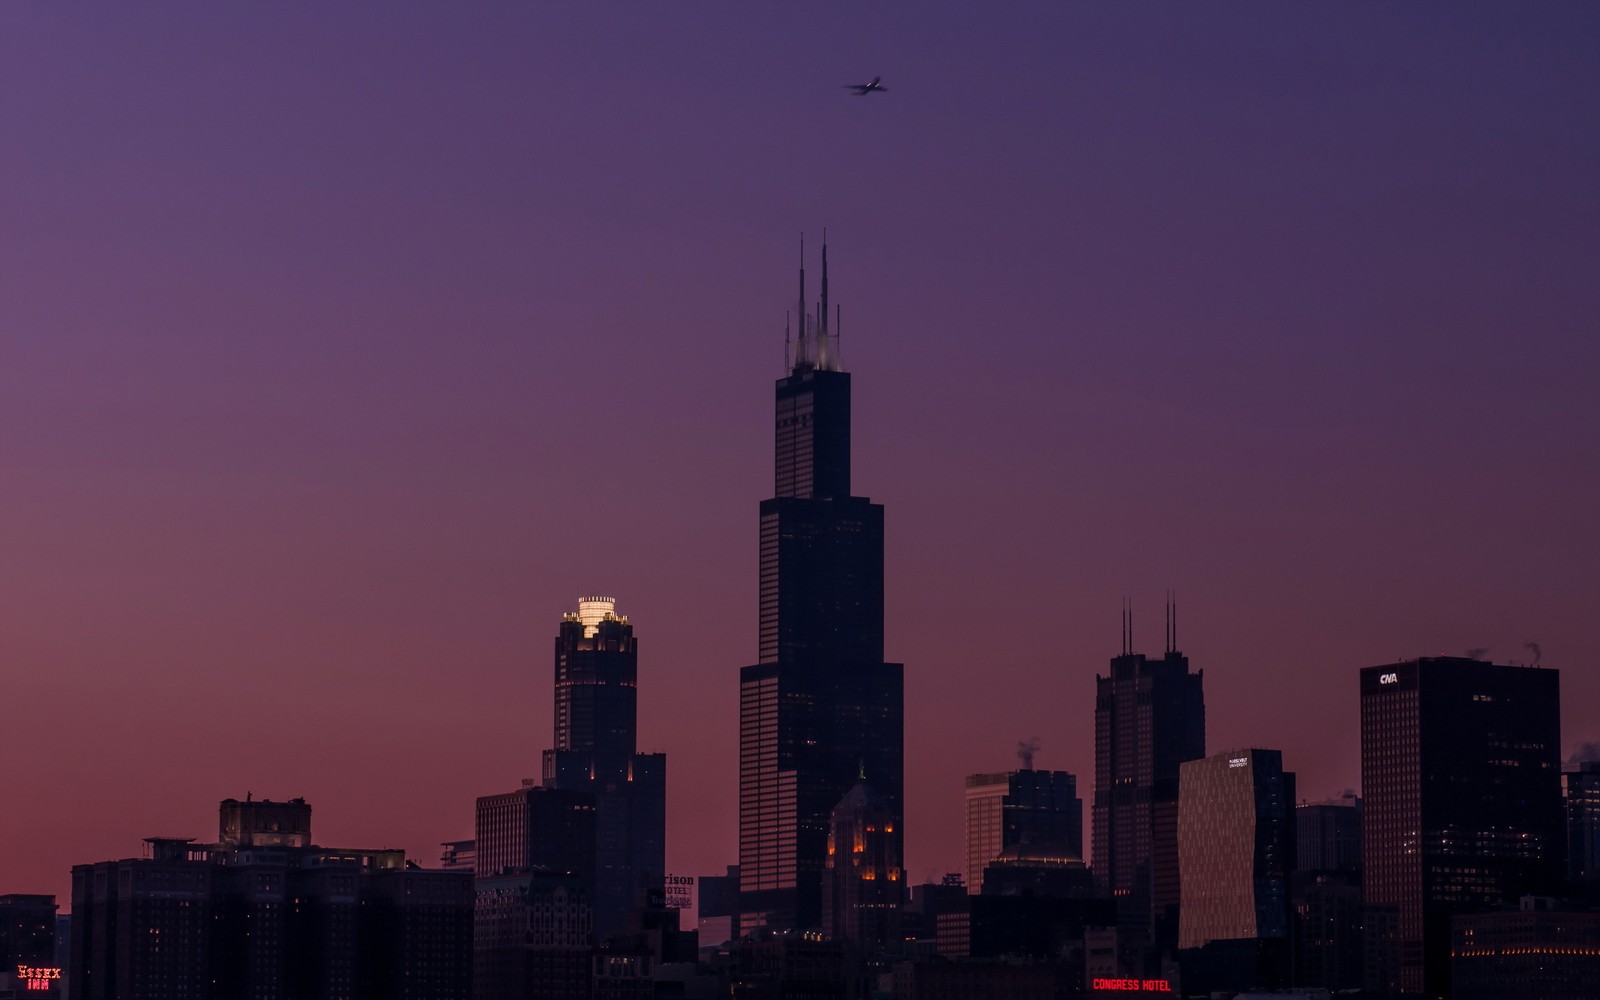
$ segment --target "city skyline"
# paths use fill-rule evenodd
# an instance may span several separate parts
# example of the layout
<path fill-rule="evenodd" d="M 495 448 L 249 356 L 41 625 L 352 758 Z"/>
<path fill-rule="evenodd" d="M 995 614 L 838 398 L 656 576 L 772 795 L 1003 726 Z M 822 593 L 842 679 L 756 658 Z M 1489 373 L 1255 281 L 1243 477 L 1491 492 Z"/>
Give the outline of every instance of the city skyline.
<path fill-rule="evenodd" d="M 1206 747 L 1274 746 L 1311 802 L 1360 785 L 1357 672 L 1380 663 L 1470 650 L 1562 668 L 1564 755 L 1600 740 L 1596 553 L 1600 466 L 1592 278 L 1600 247 L 1594 12 L 1361 9 L 1326 22 L 1304 11 L 1173 11 L 1161 22 L 1096 8 L 932 15 L 918 37 L 891 44 L 899 19 L 882 12 L 741 11 L 711 40 L 662 12 L 473 11 L 454 20 L 405 7 L 379 30 L 348 12 L 56 11 L 19 4 L 0 11 L 0 85 L 29 97 L 1 107 L 0 331 L 9 343 L 0 402 L 3 681 L 12 712 L 0 741 L 0 889 L 66 897 L 71 864 L 120 856 L 145 833 L 205 829 L 211 802 L 245 792 L 324 805 L 328 843 L 366 843 L 378 831 L 421 860 L 472 831 L 472 798 L 538 775 L 549 717 L 548 627 L 580 592 L 615 594 L 641 632 L 639 750 L 671 754 L 667 870 L 700 875 L 737 862 L 738 669 L 757 648 L 752 521 L 770 483 L 770 408 L 798 234 L 829 227 L 834 279 L 849 290 L 840 348 L 852 377 L 859 489 L 887 508 L 885 647 L 906 668 L 906 877 L 918 883 L 962 868 L 962 776 L 1010 768 L 1016 741 L 1040 737 L 1039 767 L 1072 772 L 1092 796 L 1094 676 L 1117 651 L 1116 605 L 1134 600 L 1134 651 L 1157 656 L 1157 594 L 1177 590 L 1184 650 L 1206 674 Z M 615 58 L 587 68 L 558 39 L 604 40 Z M 889 93 L 858 101 L 836 88 L 881 68 Z M 838 42 L 813 59 L 813 32 Z"/>

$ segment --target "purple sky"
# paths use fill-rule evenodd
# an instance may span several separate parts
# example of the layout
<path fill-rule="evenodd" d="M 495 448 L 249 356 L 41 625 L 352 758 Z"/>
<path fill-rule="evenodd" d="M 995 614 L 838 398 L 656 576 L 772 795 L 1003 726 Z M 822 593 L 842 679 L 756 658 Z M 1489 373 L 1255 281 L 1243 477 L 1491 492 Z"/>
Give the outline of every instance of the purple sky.
<path fill-rule="evenodd" d="M 144 835 L 211 835 L 223 796 L 308 797 L 323 844 L 405 847 L 431 865 L 440 840 L 471 836 L 473 799 L 532 776 L 551 737 L 551 636 L 580 593 L 614 593 L 639 633 L 643 746 L 669 753 L 669 868 L 704 875 L 736 860 L 737 668 L 755 659 L 757 502 L 771 493 L 771 401 L 801 233 L 828 229 L 846 366 L 855 373 L 855 487 L 887 506 L 888 653 L 907 665 L 908 868 L 916 880 L 961 867 L 961 776 L 1013 766 L 1016 741 L 1039 736 L 1038 766 L 1073 770 L 1091 795 L 1093 676 L 1117 650 L 1120 600 L 1134 599 L 1139 648 L 1158 651 L 1162 591 L 1179 591 L 1182 646 L 1205 672 L 1209 748 L 1279 747 L 1310 799 L 1358 785 L 1357 668 L 1393 659 L 1491 646 L 1491 659 L 1526 660 L 1529 639 L 1562 671 L 1565 743 L 1600 739 L 1600 15 L 1594 4 L 546 5 L 66 5 L 14 1 L 0 12 L 0 891 L 68 892 L 69 865 L 137 854 Z M 840 87 L 880 73 L 890 93 L 857 99 Z"/>

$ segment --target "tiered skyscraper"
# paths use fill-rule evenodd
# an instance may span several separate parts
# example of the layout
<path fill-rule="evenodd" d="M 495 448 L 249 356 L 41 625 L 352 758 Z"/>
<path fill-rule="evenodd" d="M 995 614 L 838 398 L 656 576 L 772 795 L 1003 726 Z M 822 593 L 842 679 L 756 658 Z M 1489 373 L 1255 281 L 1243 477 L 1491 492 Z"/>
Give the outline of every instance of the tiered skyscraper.
<path fill-rule="evenodd" d="M 850 375 L 838 368 L 837 327 L 829 331 L 826 250 L 824 245 L 821 299 L 814 315 L 807 310 L 804 266 L 800 272 L 800 320 L 787 375 L 776 384 L 775 495 L 760 505 L 759 663 L 741 669 L 740 782 L 741 930 L 821 928 L 829 816 L 850 788 L 864 779 L 892 808 L 897 843 L 903 836 L 902 664 L 884 662 L 883 571 L 883 507 L 850 493 Z"/>
<path fill-rule="evenodd" d="M 1201 671 L 1190 673 L 1189 659 L 1177 650 L 1175 605 L 1168 604 L 1165 655 L 1158 661 L 1132 651 L 1132 611 L 1124 612 L 1122 654 L 1110 661 L 1110 675 L 1098 676 L 1095 718 L 1096 768 L 1092 816 L 1092 864 L 1096 879 L 1117 901 L 1120 922 L 1126 929 L 1149 928 L 1157 945 L 1171 949 L 1176 943 L 1179 895 L 1178 840 L 1179 766 L 1205 755 L 1205 720 Z"/>
<path fill-rule="evenodd" d="M 548 788 L 591 793 L 595 807 L 594 884 L 594 929 L 601 939 L 622 929 L 642 890 L 664 888 L 666 755 L 637 753 L 637 642 L 627 618 L 618 616 L 614 598 L 593 596 L 580 598 L 578 612 L 565 614 L 555 641 L 555 747 L 543 753 L 543 785 Z"/>

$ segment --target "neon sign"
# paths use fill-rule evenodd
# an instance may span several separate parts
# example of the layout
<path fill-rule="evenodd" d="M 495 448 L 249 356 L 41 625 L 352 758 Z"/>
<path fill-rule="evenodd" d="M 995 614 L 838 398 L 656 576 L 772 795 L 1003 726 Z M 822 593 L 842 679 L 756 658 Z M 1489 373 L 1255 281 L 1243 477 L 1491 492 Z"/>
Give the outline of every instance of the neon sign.
<path fill-rule="evenodd" d="M 1238 758 L 1231 758 L 1229 761 L 1229 768 L 1238 768 L 1247 766 L 1249 763 L 1249 757 L 1240 757 Z"/>
<path fill-rule="evenodd" d="M 52 983 L 62 979 L 62 969 L 58 967 L 35 967 L 18 964 L 17 969 L 17 979 L 22 982 L 24 991 L 49 991 L 53 989 Z"/>
<path fill-rule="evenodd" d="M 1093 978 L 1091 988 L 1095 991 L 1172 992 L 1169 979 L 1135 979 Z"/>
<path fill-rule="evenodd" d="M 1382 674 L 1379 679 L 1380 684 L 1385 685 L 1393 684 L 1398 682 L 1398 673 L 1388 673 Z"/>

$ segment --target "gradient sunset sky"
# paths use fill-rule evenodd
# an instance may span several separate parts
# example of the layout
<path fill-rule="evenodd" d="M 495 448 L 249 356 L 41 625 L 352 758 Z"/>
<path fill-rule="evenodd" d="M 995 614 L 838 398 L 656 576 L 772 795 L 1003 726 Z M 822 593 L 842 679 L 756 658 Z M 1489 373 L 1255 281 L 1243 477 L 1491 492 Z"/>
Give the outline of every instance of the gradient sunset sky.
<path fill-rule="evenodd" d="M 69 892 L 70 865 L 138 855 L 145 835 L 213 837 L 219 798 L 306 796 L 321 844 L 404 847 L 431 866 L 439 841 L 472 836 L 474 797 L 515 788 L 551 741 L 552 636 L 581 593 L 613 593 L 640 635 L 641 748 L 669 754 L 669 869 L 702 876 L 737 861 L 737 669 L 756 659 L 757 503 L 772 492 L 772 404 L 803 230 L 813 254 L 826 225 L 845 365 L 855 376 L 855 487 L 887 507 L 887 656 L 906 664 L 907 868 L 917 882 L 962 866 L 962 775 L 1014 767 L 1017 741 L 1039 737 L 1038 766 L 1071 770 L 1091 796 L 1094 676 L 1117 651 L 1120 602 L 1134 601 L 1137 649 L 1159 653 L 1163 591 L 1178 591 L 1181 646 L 1205 672 L 1209 748 L 1278 747 L 1310 800 L 1359 786 L 1358 668 L 1471 648 L 1562 669 L 1564 753 L 1600 739 L 1600 6 L 1592 4 L 61 4 L 12 1 L 0 14 L 0 892 Z M 841 87 L 877 75 L 890 92 L 858 99 Z"/>

